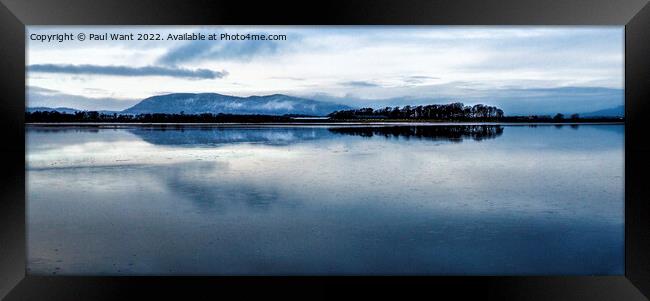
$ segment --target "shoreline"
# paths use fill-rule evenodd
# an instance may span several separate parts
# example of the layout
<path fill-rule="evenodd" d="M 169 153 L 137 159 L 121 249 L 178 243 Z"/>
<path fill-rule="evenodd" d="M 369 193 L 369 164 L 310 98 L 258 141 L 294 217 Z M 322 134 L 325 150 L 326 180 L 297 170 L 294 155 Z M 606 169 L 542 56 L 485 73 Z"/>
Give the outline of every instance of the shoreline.
<path fill-rule="evenodd" d="M 381 122 L 369 121 L 367 122 L 272 122 L 238 123 L 156 123 L 120 122 L 43 122 L 25 123 L 26 126 L 48 126 L 52 127 L 65 126 L 111 127 L 128 126 L 180 126 L 184 127 L 201 126 L 221 127 L 240 126 L 391 126 L 445 126 L 498 125 L 516 126 L 517 125 L 570 125 L 625 125 L 625 121 L 605 122 L 420 122 L 397 121 L 393 122 Z"/>

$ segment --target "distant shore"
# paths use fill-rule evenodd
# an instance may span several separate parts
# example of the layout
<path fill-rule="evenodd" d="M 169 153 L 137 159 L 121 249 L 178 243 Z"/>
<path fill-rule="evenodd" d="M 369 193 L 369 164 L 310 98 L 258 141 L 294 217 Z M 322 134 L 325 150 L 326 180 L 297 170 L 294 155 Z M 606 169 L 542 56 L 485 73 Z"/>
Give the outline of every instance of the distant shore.
<path fill-rule="evenodd" d="M 54 127 L 59 126 L 126 126 L 250 126 L 338 126 L 342 125 L 359 126 L 369 125 L 370 126 L 384 125 L 407 126 L 430 126 L 434 125 L 441 126 L 483 125 L 576 125 L 624 125 L 624 121 L 603 121 L 597 122 L 593 121 L 577 122 L 573 121 L 557 122 L 454 122 L 432 121 L 329 121 L 325 122 L 321 121 L 317 121 L 309 122 L 302 121 L 298 122 L 223 122 L 219 123 L 215 122 L 208 122 L 204 123 L 196 122 L 170 122 L 166 123 L 162 122 L 153 122 L 149 123 L 143 122 L 29 122 L 24 124 L 28 126 L 50 126 Z"/>

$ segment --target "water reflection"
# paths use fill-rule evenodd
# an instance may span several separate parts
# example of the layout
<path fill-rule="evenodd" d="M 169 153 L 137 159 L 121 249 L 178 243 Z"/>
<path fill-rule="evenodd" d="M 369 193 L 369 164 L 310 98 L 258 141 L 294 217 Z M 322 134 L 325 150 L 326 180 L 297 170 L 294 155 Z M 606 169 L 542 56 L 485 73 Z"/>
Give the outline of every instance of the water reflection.
<path fill-rule="evenodd" d="M 62 133 L 99 133 L 100 128 L 96 127 L 73 127 L 63 126 L 59 127 L 47 126 L 28 126 L 29 133 L 35 134 Z"/>
<path fill-rule="evenodd" d="M 328 137 L 332 135 L 325 128 L 303 127 L 289 127 L 281 128 L 256 127 L 197 127 L 173 129 L 158 127 L 143 128 L 143 127 L 130 128 L 129 131 L 141 138 L 145 141 L 157 145 L 174 145 L 178 146 L 201 145 L 217 145 L 235 143 L 260 143 L 272 145 L 286 145 L 301 141 L 314 140 Z"/>
<path fill-rule="evenodd" d="M 172 164 L 155 168 L 144 168 L 149 177 L 155 178 L 167 188 L 173 194 L 194 204 L 200 213 L 225 212 L 230 208 L 235 208 L 241 206 L 256 210 L 267 210 L 274 204 L 286 201 L 279 196 L 278 185 L 260 185 L 243 179 L 233 178 L 230 174 L 229 163 L 222 161 L 214 162 L 193 162 Z"/>
<path fill-rule="evenodd" d="M 370 127 L 338 127 L 330 128 L 329 131 L 340 134 L 366 137 L 381 136 L 388 138 L 392 137 L 396 138 L 403 137 L 407 139 L 412 138 L 439 141 L 444 141 L 461 142 L 465 139 L 471 139 L 476 141 L 480 141 L 484 139 L 493 139 L 502 135 L 504 130 L 503 126 L 497 125 L 460 125 L 456 126 L 392 126 Z"/>
<path fill-rule="evenodd" d="M 139 275 L 326 274 L 553 275 L 621 274 L 623 270 L 623 126 L 537 127 L 480 125 L 476 126 L 196 127 L 180 128 L 135 127 L 46 129 L 27 127 L 28 266 L 30 273 L 77 275 Z M 434 143 L 430 141 L 446 141 L 463 143 Z"/>
<path fill-rule="evenodd" d="M 503 134 L 504 128 L 499 125 L 472 125 L 442 126 L 434 125 L 432 126 L 409 126 L 327 127 L 287 127 L 283 128 L 247 127 L 243 128 L 221 127 L 185 128 L 177 129 L 155 128 L 133 128 L 128 130 L 149 143 L 157 145 L 193 146 L 200 145 L 219 145 L 235 143 L 261 143 L 271 145 L 289 145 L 294 143 L 312 140 L 329 139 L 336 135 L 347 135 L 367 137 L 377 136 L 438 141 L 462 142 L 464 138 L 476 141 L 487 139 L 494 139 Z"/>

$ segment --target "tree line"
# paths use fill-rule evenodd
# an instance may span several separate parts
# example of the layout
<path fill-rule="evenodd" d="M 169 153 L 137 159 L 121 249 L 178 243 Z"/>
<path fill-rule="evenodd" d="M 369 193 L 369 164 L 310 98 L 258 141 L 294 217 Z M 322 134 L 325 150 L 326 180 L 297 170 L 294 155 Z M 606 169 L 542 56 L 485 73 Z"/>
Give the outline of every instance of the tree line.
<path fill-rule="evenodd" d="M 289 122 L 293 119 L 289 116 L 253 115 L 215 114 L 208 113 L 198 114 L 168 114 L 164 113 L 144 114 L 112 114 L 102 113 L 95 111 L 78 111 L 73 114 L 64 113 L 56 111 L 36 111 L 25 113 L 25 121 L 28 122 L 117 122 L 121 123 L 125 122 L 142 123 L 248 123 L 271 122 Z"/>
<path fill-rule="evenodd" d="M 483 121 L 494 120 L 504 117 L 504 112 L 499 108 L 482 104 L 477 104 L 473 106 L 467 106 L 457 101 L 456 103 L 412 106 L 408 105 L 403 107 L 387 107 L 379 109 L 366 108 L 336 111 L 328 115 L 333 119 L 417 119 L 440 120 L 479 120 Z"/>

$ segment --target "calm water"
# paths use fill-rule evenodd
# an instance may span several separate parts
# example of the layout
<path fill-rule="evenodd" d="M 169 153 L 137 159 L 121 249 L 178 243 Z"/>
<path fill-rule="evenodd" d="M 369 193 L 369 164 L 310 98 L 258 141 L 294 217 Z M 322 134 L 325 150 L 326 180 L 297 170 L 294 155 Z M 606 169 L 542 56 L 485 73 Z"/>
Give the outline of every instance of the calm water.
<path fill-rule="evenodd" d="M 28 269 L 31 274 L 89 275 L 152 274 L 435 274 L 439 275 L 568 274 L 622 274 L 624 265 L 624 125 L 537 126 L 299 127 L 180 127 L 47 127 L 31 126 L 27 128 Z"/>

